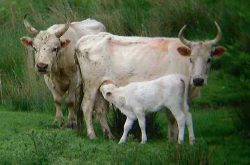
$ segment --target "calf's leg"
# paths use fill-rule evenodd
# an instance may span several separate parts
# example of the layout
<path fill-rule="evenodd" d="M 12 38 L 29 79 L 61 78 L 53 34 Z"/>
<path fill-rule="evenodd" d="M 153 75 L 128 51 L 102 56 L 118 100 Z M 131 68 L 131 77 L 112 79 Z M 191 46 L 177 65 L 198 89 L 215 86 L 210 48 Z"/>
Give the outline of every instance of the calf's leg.
<path fill-rule="evenodd" d="M 145 115 L 143 114 L 138 114 L 137 116 L 139 124 L 141 131 L 141 144 L 145 144 L 147 140 L 146 129 L 145 119 Z"/>
<path fill-rule="evenodd" d="M 195 143 L 195 138 L 193 128 L 192 115 L 189 111 L 189 107 L 187 103 L 184 103 L 184 111 L 186 119 L 186 122 L 189 134 L 189 142 L 191 145 Z"/>
<path fill-rule="evenodd" d="M 178 135 L 178 142 L 179 144 L 183 143 L 184 139 L 185 122 L 186 118 L 185 120 L 185 115 L 183 111 L 181 110 L 183 109 L 181 105 L 182 104 L 177 104 L 175 105 L 171 107 L 170 106 L 170 111 L 171 111 L 173 116 L 175 117 L 178 127 L 179 132 Z"/>
<path fill-rule="evenodd" d="M 134 119 L 127 117 L 126 121 L 124 125 L 124 131 L 122 136 L 119 142 L 119 144 L 121 144 L 125 142 L 126 141 L 128 132 L 130 131 L 134 122 Z"/>

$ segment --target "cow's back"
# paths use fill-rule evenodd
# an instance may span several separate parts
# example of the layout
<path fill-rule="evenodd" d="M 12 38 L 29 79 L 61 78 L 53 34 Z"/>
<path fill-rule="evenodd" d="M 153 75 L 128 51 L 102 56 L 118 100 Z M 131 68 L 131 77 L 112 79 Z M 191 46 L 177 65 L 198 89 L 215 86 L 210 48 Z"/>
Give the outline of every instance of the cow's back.
<path fill-rule="evenodd" d="M 88 18 L 88 19 L 77 22 L 74 22 L 70 23 L 70 26 L 68 30 L 62 37 L 66 37 L 70 39 L 74 39 L 73 43 L 74 42 L 75 44 L 77 40 L 83 36 L 91 34 L 97 34 L 97 33 L 106 31 L 105 26 L 101 23 L 93 19 Z M 55 24 L 47 29 L 48 32 L 54 33 L 59 29 L 60 29 L 65 25 L 63 24 Z"/>
<path fill-rule="evenodd" d="M 117 36 L 107 33 L 101 33 L 97 35 L 86 36 L 82 38 L 78 41 L 77 48 L 80 52 L 81 56 L 86 56 L 83 60 L 79 59 L 80 63 L 84 68 L 83 72 L 87 74 L 91 73 L 97 75 L 96 79 L 103 78 L 109 78 L 113 80 L 120 85 L 124 85 L 130 82 L 150 80 L 155 79 L 164 75 L 174 73 L 178 73 L 188 75 L 188 62 L 187 58 L 179 55 L 176 49 L 176 45 L 182 45 L 178 38 L 164 38 L 132 37 L 127 37 Z"/>
<path fill-rule="evenodd" d="M 82 36 L 92 34 L 96 34 L 100 32 L 104 32 L 106 31 L 105 26 L 101 23 L 93 19 L 88 18 L 88 19 L 78 22 L 73 22 L 71 23 L 71 27 L 75 30 L 78 35 L 78 36 Z"/>

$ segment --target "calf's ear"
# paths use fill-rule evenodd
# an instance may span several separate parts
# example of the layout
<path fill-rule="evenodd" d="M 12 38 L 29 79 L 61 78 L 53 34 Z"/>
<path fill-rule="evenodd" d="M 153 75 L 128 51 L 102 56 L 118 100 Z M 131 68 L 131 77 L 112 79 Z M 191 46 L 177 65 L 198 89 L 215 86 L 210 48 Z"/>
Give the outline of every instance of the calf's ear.
<path fill-rule="evenodd" d="M 33 41 L 32 38 L 28 37 L 24 36 L 26 37 L 21 37 L 20 40 L 23 45 L 29 47 L 27 46 L 32 46 L 33 45 Z"/>
<path fill-rule="evenodd" d="M 188 48 L 183 46 L 179 47 L 178 46 L 177 51 L 183 56 L 190 56 L 191 52 L 192 51 Z"/>
<path fill-rule="evenodd" d="M 71 41 L 68 39 L 64 39 L 66 40 L 61 40 L 61 47 L 64 48 L 68 46 L 68 45 Z"/>
<path fill-rule="evenodd" d="M 219 47 L 214 47 L 216 48 L 212 51 L 211 56 L 214 57 L 218 57 L 223 55 L 223 54 L 226 50 L 226 48 L 222 46 L 217 46 Z"/>

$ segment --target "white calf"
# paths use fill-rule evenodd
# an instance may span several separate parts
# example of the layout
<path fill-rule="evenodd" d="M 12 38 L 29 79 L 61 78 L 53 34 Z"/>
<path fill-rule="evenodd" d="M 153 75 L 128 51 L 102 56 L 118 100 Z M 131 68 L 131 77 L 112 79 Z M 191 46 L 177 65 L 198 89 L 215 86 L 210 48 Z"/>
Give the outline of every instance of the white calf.
<path fill-rule="evenodd" d="M 182 143 L 184 139 L 184 135 L 185 123 L 186 123 L 188 128 L 189 134 L 189 140 L 190 144 L 193 144 L 195 140 L 193 129 L 192 118 L 187 101 L 188 93 L 189 79 L 183 75 L 177 74 L 172 74 L 154 80 L 141 82 L 134 82 L 122 87 L 116 87 L 111 80 L 106 80 L 101 84 L 100 90 L 105 99 L 119 108 L 121 112 L 127 116 L 127 118 L 124 127 L 124 132 L 118 144 L 126 142 L 127 135 L 129 131 L 132 127 L 134 121 L 137 117 L 141 129 L 142 137 L 141 143 L 145 143 L 147 139 L 145 128 L 145 115 L 149 112 L 154 112 L 158 111 L 163 108 L 167 108 L 171 111 L 177 122 L 179 131 L 178 138 L 178 143 Z"/>

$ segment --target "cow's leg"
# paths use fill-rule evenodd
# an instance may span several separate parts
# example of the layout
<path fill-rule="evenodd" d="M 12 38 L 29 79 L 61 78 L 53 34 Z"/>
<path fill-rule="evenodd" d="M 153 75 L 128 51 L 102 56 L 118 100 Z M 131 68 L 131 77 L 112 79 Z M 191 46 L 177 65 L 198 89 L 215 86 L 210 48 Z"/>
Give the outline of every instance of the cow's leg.
<path fill-rule="evenodd" d="M 93 127 L 92 118 L 93 110 L 96 96 L 97 90 L 97 89 L 90 88 L 89 86 L 85 85 L 84 92 L 85 92 L 84 95 L 83 100 L 81 106 L 82 106 L 82 110 L 84 114 L 84 117 L 87 129 L 87 134 L 90 139 L 95 139 L 96 137 Z"/>
<path fill-rule="evenodd" d="M 125 142 L 126 141 L 128 132 L 131 130 L 134 120 L 134 119 L 127 117 L 126 121 L 124 125 L 124 131 L 122 136 L 119 142 L 119 144 L 121 144 Z"/>
<path fill-rule="evenodd" d="M 81 87 L 80 75 L 79 74 L 75 74 L 71 76 L 73 77 L 72 78 L 70 84 L 69 83 L 68 94 L 66 100 L 66 104 L 68 108 L 68 120 L 67 127 L 69 128 L 73 128 L 73 129 L 77 127 L 77 117 L 76 119 L 77 108 L 79 108 L 79 105 L 77 104 L 80 104 L 79 100 L 76 99 L 79 99 L 81 92 L 82 88 L 81 90 L 82 85 Z"/>
<path fill-rule="evenodd" d="M 177 141 L 178 137 L 179 129 L 178 131 L 178 126 L 175 118 L 171 112 L 169 111 L 167 111 L 168 125 L 168 136 L 169 140 L 173 141 Z"/>
<path fill-rule="evenodd" d="M 97 96 L 95 103 L 95 108 L 97 116 L 98 119 L 101 125 L 103 133 L 110 139 L 113 140 L 114 138 L 114 137 L 111 132 L 107 121 L 107 117 L 108 103 L 102 96 L 100 92 L 99 93 L 98 91 Z"/>
<path fill-rule="evenodd" d="M 58 123 L 61 127 L 62 126 L 64 125 L 64 121 L 61 105 L 62 97 L 64 93 L 62 91 L 58 91 L 56 90 L 56 86 L 51 80 L 48 76 L 44 76 L 44 79 L 47 86 L 51 92 L 53 96 L 54 102 L 56 109 L 56 113 L 54 121 L 54 123 Z"/>
<path fill-rule="evenodd" d="M 54 121 L 55 124 L 59 124 L 61 126 L 65 125 L 64 124 L 64 119 L 62 111 L 61 104 L 62 96 L 54 94 L 53 93 L 55 108 L 56 106 L 56 113 Z"/>
<path fill-rule="evenodd" d="M 66 104 L 68 108 L 68 118 L 67 127 L 70 128 L 75 129 L 77 125 L 76 116 L 76 107 L 75 102 L 76 104 L 75 96 L 75 92 L 70 90 L 69 91 L 69 92 L 66 99 Z"/>
<path fill-rule="evenodd" d="M 186 124 L 188 129 L 189 135 L 189 142 L 191 145 L 195 143 L 195 138 L 193 128 L 192 115 L 189 111 L 189 107 L 187 103 L 185 103 L 184 106 L 184 111 L 186 119 Z"/>

